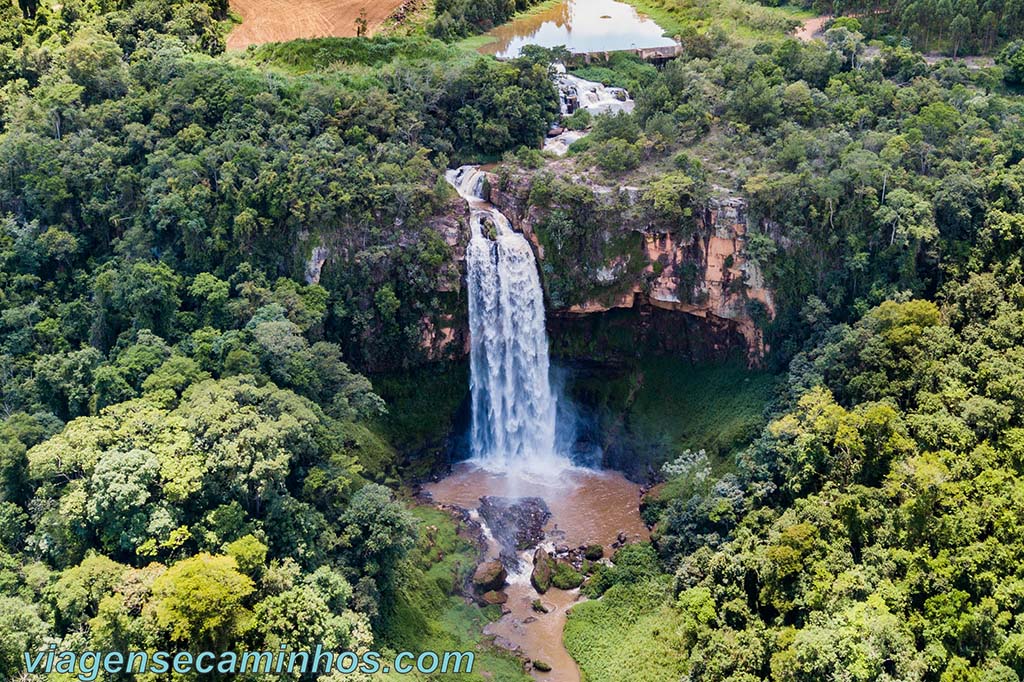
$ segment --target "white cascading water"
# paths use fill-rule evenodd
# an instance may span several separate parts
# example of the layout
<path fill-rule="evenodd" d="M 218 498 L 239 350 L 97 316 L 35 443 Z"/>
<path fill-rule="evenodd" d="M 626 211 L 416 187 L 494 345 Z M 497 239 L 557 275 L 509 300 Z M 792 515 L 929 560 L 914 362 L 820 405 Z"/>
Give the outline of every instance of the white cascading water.
<path fill-rule="evenodd" d="M 562 115 L 570 115 L 577 109 L 585 109 L 593 115 L 628 113 L 633 111 L 635 104 L 625 89 L 604 85 L 598 82 L 589 81 L 567 73 L 563 65 L 555 65 L 556 85 L 559 91 Z"/>
<path fill-rule="evenodd" d="M 569 466 L 569 460 L 556 452 L 556 422 L 557 400 L 550 383 L 548 346 L 542 288 L 532 248 L 524 236 L 514 231 L 506 217 L 484 198 L 485 174 L 472 166 L 464 166 L 445 175 L 471 207 L 471 240 L 467 250 L 468 289 L 471 344 L 471 397 L 472 405 L 471 448 L 474 461 L 489 470 L 520 474 L 532 473 L 549 475 Z"/>
<path fill-rule="evenodd" d="M 559 92 L 561 112 L 563 116 L 568 116 L 580 109 L 584 109 L 594 116 L 632 112 L 636 104 L 625 89 L 607 86 L 597 82 L 588 81 L 567 73 L 563 65 L 555 64 L 555 82 Z M 547 139 L 543 148 L 559 156 L 565 155 L 572 143 L 584 137 L 586 133 L 581 131 L 565 130 L 558 135 Z"/>

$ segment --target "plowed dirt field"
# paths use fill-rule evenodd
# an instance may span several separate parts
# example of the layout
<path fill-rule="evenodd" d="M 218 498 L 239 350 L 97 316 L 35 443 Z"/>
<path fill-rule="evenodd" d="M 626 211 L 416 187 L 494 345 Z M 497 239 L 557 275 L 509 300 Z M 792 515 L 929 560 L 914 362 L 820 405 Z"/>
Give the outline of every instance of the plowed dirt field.
<path fill-rule="evenodd" d="M 227 47 L 231 50 L 240 50 L 250 45 L 304 38 L 346 36 L 356 36 L 356 21 L 364 9 L 370 32 L 386 20 L 404 0 L 230 0 L 230 7 L 243 18 L 243 23 L 233 29 L 227 39 Z"/>

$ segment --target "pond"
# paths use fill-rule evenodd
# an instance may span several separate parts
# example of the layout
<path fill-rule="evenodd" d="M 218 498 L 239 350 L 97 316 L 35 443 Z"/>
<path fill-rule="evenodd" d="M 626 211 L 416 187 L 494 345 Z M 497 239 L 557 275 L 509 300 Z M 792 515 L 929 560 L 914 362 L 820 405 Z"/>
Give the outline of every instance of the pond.
<path fill-rule="evenodd" d="M 516 58 L 524 46 L 533 44 L 549 48 L 564 46 L 574 53 L 614 51 L 644 48 L 666 47 L 674 45 L 674 39 L 664 36 L 664 31 L 658 24 L 629 5 L 615 0 L 566 0 L 550 8 L 528 15 L 493 29 L 487 35 L 494 40 L 482 47 L 481 52 L 503 58 Z"/>

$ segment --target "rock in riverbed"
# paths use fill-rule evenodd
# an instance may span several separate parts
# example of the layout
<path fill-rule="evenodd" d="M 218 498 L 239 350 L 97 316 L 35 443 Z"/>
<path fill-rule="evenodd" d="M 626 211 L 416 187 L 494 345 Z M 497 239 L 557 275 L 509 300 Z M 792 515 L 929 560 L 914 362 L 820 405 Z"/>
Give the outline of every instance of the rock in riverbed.
<path fill-rule="evenodd" d="M 480 592 L 487 592 L 499 590 L 503 587 L 507 578 L 507 571 L 500 561 L 488 561 L 480 564 L 474 573 L 472 579 L 475 589 Z"/>
<path fill-rule="evenodd" d="M 556 569 L 556 561 L 543 548 L 539 548 L 534 552 L 533 563 L 533 569 L 531 573 L 531 582 L 534 587 L 539 593 L 543 594 L 551 587 L 552 579 Z"/>
<path fill-rule="evenodd" d="M 479 515 L 485 520 L 493 535 L 501 546 L 503 555 L 514 555 L 519 551 L 532 547 L 540 543 L 544 537 L 544 527 L 551 515 L 545 502 L 538 497 L 509 498 L 493 496 L 480 497 Z"/>
<path fill-rule="evenodd" d="M 508 600 L 507 594 L 503 591 L 496 591 L 492 590 L 484 593 L 481 598 L 484 603 L 490 605 L 496 605 L 505 604 Z"/>

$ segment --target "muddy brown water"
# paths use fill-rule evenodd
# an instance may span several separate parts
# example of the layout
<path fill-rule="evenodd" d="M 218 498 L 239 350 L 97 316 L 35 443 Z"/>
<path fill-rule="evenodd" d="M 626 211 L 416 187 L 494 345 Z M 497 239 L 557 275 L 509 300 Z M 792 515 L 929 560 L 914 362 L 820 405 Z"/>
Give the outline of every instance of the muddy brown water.
<path fill-rule="evenodd" d="M 639 514 L 640 487 L 616 472 L 572 469 L 550 478 L 528 479 L 490 472 L 469 464 L 460 464 L 446 479 L 424 486 L 435 502 L 455 505 L 471 510 L 478 509 L 480 497 L 487 495 L 514 497 L 536 496 L 544 499 L 552 515 L 546 527 L 545 547 L 563 544 L 573 547 L 589 544 L 603 544 L 608 557 L 619 533 L 625 533 L 630 541 L 648 539 L 649 533 Z M 547 662 L 553 669 L 546 673 L 534 671 L 532 676 L 546 682 L 580 682 L 578 667 L 561 643 L 567 612 L 580 598 L 578 590 L 563 591 L 555 588 L 540 596 L 529 583 L 533 549 L 520 553 L 520 570 L 510 572 L 505 616 L 485 628 L 485 633 L 499 637 L 520 648 L 526 657 Z M 540 597 L 549 613 L 533 612 L 532 602 Z M 498 548 L 491 542 L 487 558 L 497 558 Z"/>

